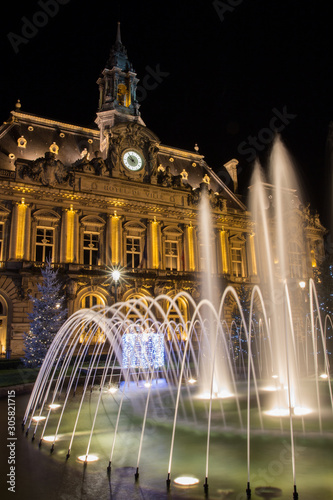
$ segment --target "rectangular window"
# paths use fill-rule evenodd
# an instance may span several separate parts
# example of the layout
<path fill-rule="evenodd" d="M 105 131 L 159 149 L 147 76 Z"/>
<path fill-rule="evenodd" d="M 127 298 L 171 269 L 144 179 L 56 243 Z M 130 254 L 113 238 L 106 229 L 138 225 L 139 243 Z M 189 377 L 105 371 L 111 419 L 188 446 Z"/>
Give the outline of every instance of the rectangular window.
<path fill-rule="evenodd" d="M 301 250 L 298 244 L 294 242 L 290 242 L 289 244 L 288 251 L 289 260 L 290 276 L 292 278 L 302 278 L 303 273 L 302 270 L 302 259 Z"/>
<path fill-rule="evenodd" d="M 84 262 L 84 266 L 94 266 L 98 265 L 99 247 L 99 233 L 93 232 L 84 232 L 83 248 Z"/>
<path fill-rule="evenodd" d="M 167 240 L 165 242 L 165 266 L 167 270 L 177 270 L 178 268 L 178 245 L 177 241 Z"/>
<path fill-rule="evenodd" d="M 237 277 L 241 277 L 242 275 L 242 253 L 241 248 L 237 248 L 233 247 L 231 249 L 231 256 L 232 272 L 233 276 Z"/>
<path fill-rule="evenodd" d="M 45 227 L 37 227 L 36 234 L 35 260 L 35 261 L 40 262 L 45 262 L 47 258 L 53 262 L 54 248 L 54 229 Z"/>
<path fill-rule="evenodd" d="M 141 237 L 127 236 L 126 239 L 126 266 L 133 269 L 138 268 L 140 264 L 141 248 Z"/>

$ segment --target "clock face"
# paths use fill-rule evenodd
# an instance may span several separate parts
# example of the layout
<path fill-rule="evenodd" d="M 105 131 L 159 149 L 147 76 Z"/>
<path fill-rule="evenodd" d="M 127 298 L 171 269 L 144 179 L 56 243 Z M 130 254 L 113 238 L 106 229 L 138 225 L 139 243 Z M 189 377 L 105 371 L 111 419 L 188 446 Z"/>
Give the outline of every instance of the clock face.
<path fill-rule="evenodd" d="M 127 151 L 123 153 L 122 159 L 123 163 L 128 170 L 133 171 L 139 171 L 143 166 L 143 160 L 140 154 L 137 152 L 133 150 L 127 150 Z"/>

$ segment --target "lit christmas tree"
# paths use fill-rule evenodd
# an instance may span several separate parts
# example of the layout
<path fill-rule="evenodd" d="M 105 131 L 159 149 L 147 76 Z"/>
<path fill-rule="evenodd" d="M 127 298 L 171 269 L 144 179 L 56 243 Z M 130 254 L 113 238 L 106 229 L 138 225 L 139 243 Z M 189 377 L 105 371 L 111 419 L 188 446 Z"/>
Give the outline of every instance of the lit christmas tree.
<path fill-rule="evenodd" d="M 39 298 L 30 296 L 33 303 L 33 311 L 29 314 L 30 326 L 29 332 L 25 334 L 24 345 L 25 343 L 25 357 L 23 361 L 26 367 L 37 367 L 41 366 L 54 337 L 66 319 L 67 315 L 67 311 L 64 307 L 64 294 L 62 290 L 62 285 L 59 281 L 57 275 L 57 271 L 51 268 L 51 264 L 48 260 L 41 272 L 43 279 L 43 284 L 38 284 Z"/>

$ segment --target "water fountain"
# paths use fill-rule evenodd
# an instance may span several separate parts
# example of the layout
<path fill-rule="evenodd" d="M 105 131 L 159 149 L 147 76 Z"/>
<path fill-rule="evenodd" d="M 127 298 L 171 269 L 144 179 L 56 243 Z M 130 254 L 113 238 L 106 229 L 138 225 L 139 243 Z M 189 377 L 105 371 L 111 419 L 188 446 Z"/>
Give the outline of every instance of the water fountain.
<path fill-rule="evenodd" d="M 194 489 L 201 474 L 206 494 L 218 485 L 233 486 L 230 490 L 216 490 L 219 498 L 249 499 L 253 494 L 265 498 L 281 497 L 283 488 L 288 497 L 298 498 L 296 483 L 298 467 L 307 462 L 294 440 L 315 439 L 307 444 L 311 454 L 318 446 L 318 436 L 329 440 L 333 438 L 332 414 L 333 402 L 325 333 L 331 323 L 326 318 L 324 323 L 316 312 L 319 308 L 314 282 L 310 279 L 308 310 L 303 312 L 310 318 L 309 336 L 314 353 L 320 350 L 326 354 L 319 364 L 316 354 L 310 354 L 295 331 L 290 287 L 288 283 L 287 237 L 294 224 L 295 194 L 285 176 L 289 169 L 282 144 L 278 141 L 273 152 L 274 178 L 274 232 L 270 225 L 267 189 L 259 167 L 255 168 L 252 209 L 255 218 L 263 286 L 253 286 L 247 322 L 236 289 L 227 285 L 218 301 L 214 299 L 214 286 L 208 253 L 205 254 L 207 280 L 203 288 L 203 297 L 198 305 L 186 291 L 174 296 L 161 295 L 155 298 L 135 299 L 108 307 L 95 307 L 75 312 L 58 332 L 42 366 L 25 412 L 23 423 L 26 432 L 44 448 L 47 443 L 54 455 L 61 449 L 59 456 L 78 457 L 85 464 L 103 458 L 110 477 L 127 460 L 131 458 L 135 479 L 147 481 L 147 469 L 154 465 L 151 480 L 157 482 L 165 470 L 167 489 L 177 488 L 181 498 L 200 498 L 200 492 Z M 241 347 L 236 349 L 225 313 L 230 297 L 237 305 L 241 319 L 238 335 Z M 202 226 L 208 230 L 203 239 L 209 249 L 209 208 L 203 195 Z M 302 487 L 302 499 L 316 498 L 317 485 L 308 483 Z M 179 307 L 180 298 L 188 303 L 192 319 L 186 322 Z M 265 465 L 269 473 L 265 485 L 259 472 Z M 266 483 L 277 478 L 279 487 Z M 324 490 L 327 499 L 333 491 L 328 487 Z M 308 482 L 303 469 L 303 482 Z"/>

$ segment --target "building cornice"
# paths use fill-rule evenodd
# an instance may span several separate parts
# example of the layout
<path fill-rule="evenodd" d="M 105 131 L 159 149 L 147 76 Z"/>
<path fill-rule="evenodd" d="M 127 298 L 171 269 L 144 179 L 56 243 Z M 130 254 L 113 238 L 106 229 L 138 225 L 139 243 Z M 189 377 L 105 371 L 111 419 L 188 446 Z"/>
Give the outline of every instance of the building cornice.
<path fill-rule="evenodd" d="M 48 128 L 52 128 L 57 127 L 64 130 L 70 131 L 74 133 L 86 134 L 87 135 L 92 135 L 98 138 L 100 133 L 98 129 L 92 129 L 80 126 L 58 121 L 37 116 L 32 114 L 13 111 L 11 113 L 13 117 L 14 121 L 28 122 L 30 123 L 32 122 L 41 126 L 44 126 Z"/>

